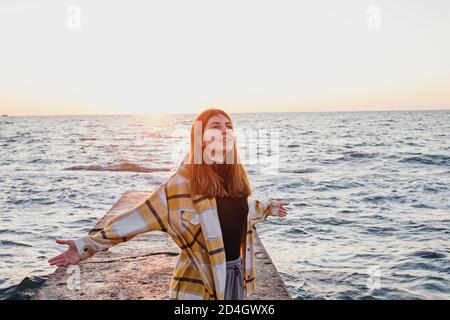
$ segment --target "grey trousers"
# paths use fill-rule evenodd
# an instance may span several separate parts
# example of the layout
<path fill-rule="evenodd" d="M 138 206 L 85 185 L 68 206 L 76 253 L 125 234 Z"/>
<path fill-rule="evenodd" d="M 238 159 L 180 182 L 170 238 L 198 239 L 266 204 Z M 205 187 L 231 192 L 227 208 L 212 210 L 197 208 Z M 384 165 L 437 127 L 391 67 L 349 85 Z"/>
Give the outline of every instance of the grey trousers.
<path fill-rule="evenodd" d="M 238 259 L 232 260 L 226 262 L 226 280 L 225 295 L 224 300 L 243 300 L 244 296 L 243 281 L 243 266 L 241 256 Z"/>

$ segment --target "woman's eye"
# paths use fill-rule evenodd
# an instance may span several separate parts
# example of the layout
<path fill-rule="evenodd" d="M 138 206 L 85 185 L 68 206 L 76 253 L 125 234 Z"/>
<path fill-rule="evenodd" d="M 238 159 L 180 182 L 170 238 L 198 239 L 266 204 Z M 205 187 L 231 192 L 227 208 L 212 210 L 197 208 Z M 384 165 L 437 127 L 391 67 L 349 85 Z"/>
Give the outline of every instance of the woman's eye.
<path fill-rule="evenodd" d="M 209 128 L 212 129 L 219 129 L 220 131 L 221 127 L 220 125 L 213 125 Z M 226 129 L 230 129 L 233 130 L 233 127 L 231 125 L 227 125 L 226 128 Z"/>

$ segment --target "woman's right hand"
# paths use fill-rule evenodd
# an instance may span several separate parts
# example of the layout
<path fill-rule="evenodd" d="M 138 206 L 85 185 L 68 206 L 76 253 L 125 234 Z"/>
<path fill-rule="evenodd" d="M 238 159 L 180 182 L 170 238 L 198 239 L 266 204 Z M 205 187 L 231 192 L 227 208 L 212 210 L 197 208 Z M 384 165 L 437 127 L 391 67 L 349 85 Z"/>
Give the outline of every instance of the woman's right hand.
<path fill-rule="evenodd" d="M 56 240 L 56 243 L 61 244 L 67 245 L 70 247 L 65 252 L 54 257 L 48 260 L 49 264 L 51 265 L 55 265 L 59 267 L 66 267 L 70 265 L 77 264 L 81 259 L 80 255 L 79 254 L 74 241 L 72 240 Z"/>

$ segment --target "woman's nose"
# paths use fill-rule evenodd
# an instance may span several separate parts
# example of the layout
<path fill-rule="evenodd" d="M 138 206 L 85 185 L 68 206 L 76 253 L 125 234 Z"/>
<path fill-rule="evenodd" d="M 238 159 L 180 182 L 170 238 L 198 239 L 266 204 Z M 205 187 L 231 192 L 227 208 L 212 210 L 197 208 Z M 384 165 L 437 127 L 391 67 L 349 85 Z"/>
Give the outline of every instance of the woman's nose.
<path fill-rule="evenodd" d="M 221 129 L 221 134 L 224 139 L 225 139 L 227 134 L 227 130 L 225 129 Z"/>
<path fill-rule="evenodd" d="M 232 133 L 226 130 L 226 131 L 222 133 L 222 135 L 224 140 L 228 140 L 232 139 Z"/>

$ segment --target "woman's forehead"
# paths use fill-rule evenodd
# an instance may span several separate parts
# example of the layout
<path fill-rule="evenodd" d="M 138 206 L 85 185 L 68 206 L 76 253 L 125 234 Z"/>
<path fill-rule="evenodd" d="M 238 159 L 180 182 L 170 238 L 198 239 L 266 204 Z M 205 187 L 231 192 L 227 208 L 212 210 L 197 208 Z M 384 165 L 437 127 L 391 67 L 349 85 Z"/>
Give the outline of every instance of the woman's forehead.
<path fill-rule="evenodd" d="M 231 123 L 231 121 L 224 115 L 220 114 L 218 115 L 213 116 L 207 121 L 207 125 L 217 122 L 222 124 L 226 124 L 227 122 Z"/>

